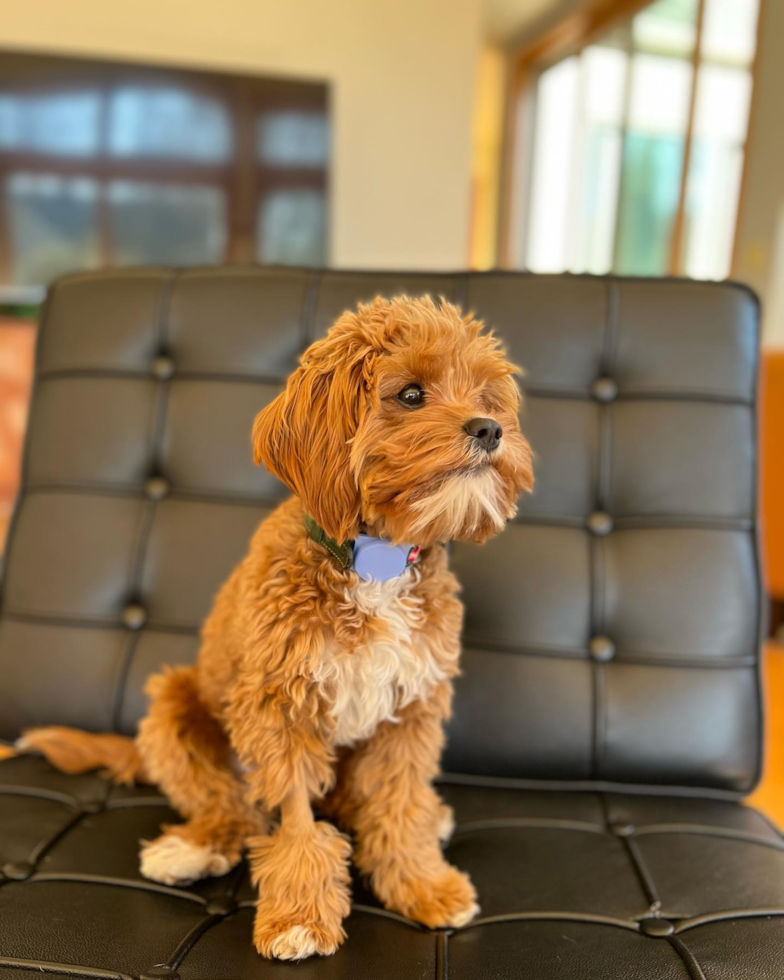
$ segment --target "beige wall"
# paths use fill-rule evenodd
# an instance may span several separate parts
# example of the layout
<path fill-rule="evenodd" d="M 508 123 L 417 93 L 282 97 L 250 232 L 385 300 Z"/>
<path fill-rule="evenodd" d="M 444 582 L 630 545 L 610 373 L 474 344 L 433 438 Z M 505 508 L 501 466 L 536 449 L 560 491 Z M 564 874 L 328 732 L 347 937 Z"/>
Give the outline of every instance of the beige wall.
<path fill-rule="evenodd" d="M 760 293 L 764 306 L 764 338 L 767 345 L 784 347 L 784 301 L 779 280 L 784 274 L 784 58 L 781 53 L 784 40 L 784 2 L 780 0 L 764 0 L 763 6 L 755 93 L 743 197 L 739 216 L 737 249 L 733 277 L 748 283 Z"/>
<path fill-rule="evenodd" d="M 465 267 L 468 247 L 472 101 L 476 63 L 481 40 L 481 0 L 16 0 L 4 3 L 0 21 L 0 46 L 23 49 L 322 79 L 332 82 L 333 108 L 332 262 L 343 267 L 434 268 Z"/>

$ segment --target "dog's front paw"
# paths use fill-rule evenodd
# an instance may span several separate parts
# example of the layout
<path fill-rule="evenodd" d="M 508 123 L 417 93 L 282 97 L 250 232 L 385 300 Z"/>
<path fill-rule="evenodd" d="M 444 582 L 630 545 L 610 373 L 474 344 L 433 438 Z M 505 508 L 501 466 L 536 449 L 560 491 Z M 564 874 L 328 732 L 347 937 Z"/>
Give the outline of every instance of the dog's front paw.
<path fill-rule="evenodd" d="M 346 937 L 342 928 L 330 930 L 323 925 L 312 923 L 304 924 L 273 922 L 264 921 L 257 915 L 254 930 L 254 943 L 257 950 L 263 957 L 287 960 L 300 960 L 315 955 L 332 955 Z"/>
<path fill-rule="evenodd" d="M 259 953 L 268 958 L 298 960 L 314 955 L 331 955 L 346 937 L 341 923 L 350 912 L 349 870 L 350 844 L 334 827 L 322 820 L 303 828 L 287 831 L 285 822 L 274 835 L 248 839 L 253 879 L 259 890 L 254 929 L 254 943 Z"/>
<path fill-rule="evenodd" d="M 166 833 L 152 842 L 143 842 L 140 857 L 140 871 L 145 878 L 171 886 L 186 885 L 206 877 L 224 875 L 231 869 L 232 865 L 227 856 L 207 845 L 199 845 L 173 833 Z"/>
<path fill-rule="evenodd" d="M 400 882 L 392 891 L 393 897 L 384 903 L 390 908 L 431 928 L 465 926 L 480 912 L 476 891 L 468 875 L 447 864 L 443 870 L 431 879 L 417 879 Z"/>

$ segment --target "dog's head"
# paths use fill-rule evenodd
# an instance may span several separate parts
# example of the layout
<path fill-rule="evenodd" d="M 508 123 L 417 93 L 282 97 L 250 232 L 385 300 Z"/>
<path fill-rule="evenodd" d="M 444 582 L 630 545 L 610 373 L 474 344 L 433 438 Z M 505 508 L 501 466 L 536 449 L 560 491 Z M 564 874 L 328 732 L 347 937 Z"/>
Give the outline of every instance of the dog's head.
<path fill-rule="evenodd" d="M 380 299 L 343 314 L 324 338 L 309 346 L 282 394 L 258 415 L 253 428 L 254 456 L 299 496 L 307 513 L 337 541 L 355 538 L 363 524 L 375 535 L 423 546 L 452 539 L 482 542 L 498 532 L 515 513 L 518 494 L 533 488 L 531 451 L 517 424 L 520 398 L 514 378 L 515 371 L 495 336 L 482 330 L 482 324 L 449 303 L 401 296 L 391 301 Z"/>

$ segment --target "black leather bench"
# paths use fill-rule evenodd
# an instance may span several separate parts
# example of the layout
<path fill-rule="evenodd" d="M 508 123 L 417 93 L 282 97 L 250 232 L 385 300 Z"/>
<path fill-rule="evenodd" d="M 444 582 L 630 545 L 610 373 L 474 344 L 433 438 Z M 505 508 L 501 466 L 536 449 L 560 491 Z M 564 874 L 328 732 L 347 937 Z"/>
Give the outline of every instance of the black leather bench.
<path fill-rule="evenodd" d="M 538 455 L 536 492 L 504 535 L 482 548 L 452 548 L 467 605 L 464 665 L 441 787 L 458 818 L 448 857 L 473 875 L 483 907 L 479 920 L 462 930 L 432 933 L 383 910 L 358 880 L 346 945 L 332 958 L 291 965 L 264 961 L 251 948 L 253 893 L 243 870 L 183 890 L 157 885 L 138 875 L 138 842 L 175 817 L 152 788 L 113 788 L 97 775 L 65 777 L 35 757 L 0 762 L 0 980 L 29 980 L 30 976 L 242 980 L 246 978 L 535 980 L 776 980 L 784 975 L 784 841 L 764 817 L 739 802 L 759 778 L 761 725 L 758 659 L 762 599 L 756 546 L 755 423 L 758 311 L 754 297 L 742 287 L 681 282 L 494 274 L 394 275 L 252 269 L 173 272 L 156 270 L 74 275 L 52 289 L 42 323 L 22 489 L 8 545 L 0 618 L 0 736 L 12 741 L 23 727 L 49 722 L 130 733 L 143 709 L 142 682 L 160 663 L 188 663 L 196 654 L 198 626 L 218 585 L 242 554 L 252 529 L 282 495 L 279 485 L 250 462 L 249 431 L 254 413 L 277 392 L 300 351 L 346 306 L 378 293 L 439 293 L 475 309 L 506 338 L 513 357 L 527 368 L 524 426 Z"/>

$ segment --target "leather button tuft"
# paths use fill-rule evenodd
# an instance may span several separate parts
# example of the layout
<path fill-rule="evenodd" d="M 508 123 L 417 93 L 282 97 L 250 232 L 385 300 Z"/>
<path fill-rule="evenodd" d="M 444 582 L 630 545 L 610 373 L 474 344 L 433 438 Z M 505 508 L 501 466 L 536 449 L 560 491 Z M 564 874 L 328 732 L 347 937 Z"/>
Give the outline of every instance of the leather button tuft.
<path fill-rule="evenodd" d="M 180 980 L 180 974 L 170 967 L 165 965 L 156 965 L 143 972 L 140 976 L 140 980 Z"/>
<path fill-rule="evenodd" d="M 125 607 L 122 613 L 122 622 L 125 627 L 130 630 L 137 630 L 142 628 L 145 624 L 147 620 L 147 611 L 143 606 L 137 603 L 131 603 Z"/>
<path fill-rule="evenodd" d="M 24 861 L 8 862 L 0 870 L 7 880 L 22 881 L 27 880 L 34 872 L 34 866 L 28 862 Z"/>
<path fill-rule="evenodd" d="M 159 380 L 168 380 L 174 375 L 176 368 L 174 360 L 170 356 L 161 354 L 155 357 L 152 362 L 151 369 L 153 376 Z"/>
<path fill-rule="evenodd" d="M 591 639 L 589 646 L 589 652 L 592 659 L 598 662 L 606 662 L 612 660 L 615 654 L 615 645 L 608 637 L 602 636 L 596 636 Z"/>
<path fill-rule="evenodd" d="M 642 933 L 650 937 L 659 938 L 664 938 L 673 935 L 675 930 L 673 923 L 667 919 L 653 918 L 649 918 L 640 920 L 640 928 Z"/>
<path fill-rule="evenodd" d="M 159 476 L 152 476 L 145 482 L 144 489 L 145 495 L 150 499 L 156 501 L 164 499 L 169 493 L 171 489 L 171 485 L 165 477 Z"/>
<path fill-rule="evenodd" d="M 600 377 L 592 384 L 592 395 L 598 402 L 607 403 L 614 401 L 617 397 L 618 393 L 618 388 L 617 384 L 612 378 L 606 377 Z"/>
<path fill-rule="evenodd" d="M 236 903 L 228 898 L 217 897 L 208 902 L 205 909 L 208 915 L 216 915 L 225 916 L 236 910 Z"/>
<path fill-rule="evenodd" d="M 610 826 L 610 830 L 615 836 L 622 837 L 628 837 L 633 835 L 635 828 L 633 824 L 629 823 L 615 823 Z"/>
<path fill-rule="evenodd" d="M 595 511 L 589 515 L 587 522 L 587 526 L 590 532 L 596 536 L 607 536 L 613 529 L 613 521 L 610 515 L 605 512 L 599 511 Z"/>

